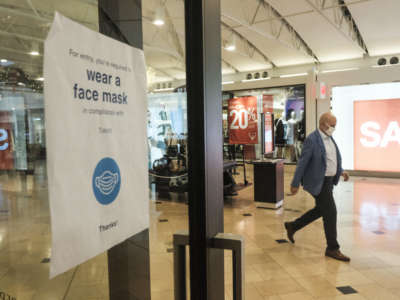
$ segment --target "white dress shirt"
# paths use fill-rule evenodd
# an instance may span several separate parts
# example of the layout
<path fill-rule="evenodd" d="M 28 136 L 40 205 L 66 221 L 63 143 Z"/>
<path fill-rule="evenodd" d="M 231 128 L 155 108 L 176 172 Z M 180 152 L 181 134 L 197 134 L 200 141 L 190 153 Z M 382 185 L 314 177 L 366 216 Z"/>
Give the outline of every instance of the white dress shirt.
<path fill-rule="evenodd" d="M 334 143 L 330 137 L 320 130 L 319 131 L 325 147 L 326 153 L 326 162 L 327 164 L 325 176 L 335 176 L 337 172 L 337 157 L 336 148 Z"/>

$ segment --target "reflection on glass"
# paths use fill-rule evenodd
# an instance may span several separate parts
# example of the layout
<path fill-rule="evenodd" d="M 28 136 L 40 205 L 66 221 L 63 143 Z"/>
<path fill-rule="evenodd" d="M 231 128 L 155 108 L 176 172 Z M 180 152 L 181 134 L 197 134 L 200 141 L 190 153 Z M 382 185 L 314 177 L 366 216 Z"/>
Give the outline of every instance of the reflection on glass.
<path fill-rule="evenodd" d="M 187 191 L 187 122 L 186 93 L 173 93 L 169 94 L 152 94 L 148 95 L 148 134 L 149 156 L 149 169 L 153 182 L 160 198 L 170 198 L 170 192 L 183 193 Z"/>

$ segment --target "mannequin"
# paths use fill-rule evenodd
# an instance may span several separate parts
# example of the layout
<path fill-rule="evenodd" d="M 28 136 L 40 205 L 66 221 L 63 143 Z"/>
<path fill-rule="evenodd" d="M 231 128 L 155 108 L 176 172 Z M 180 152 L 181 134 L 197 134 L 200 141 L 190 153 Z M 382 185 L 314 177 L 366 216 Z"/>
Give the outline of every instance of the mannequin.
<path fill-rule="evenodd" d="M 300 117 L 298 121 L 297 122 L 297 136 L 296 149 L 297 157 L 299 157 L 301 155 L 303 143 L 304 142 L 306 133 L 305 132 L 305 125 L 304 110 L 301 110 L 300 113 Z"/>
<path fill-rule="evenodd" d="M 290 117 L 287 123 L 287 129 L 288 127 L 287 134 L 287 145 L 289 149 L 290 153 L 290 159 L 293 163 L 293 161 L 297 161 L 297 157 L 295 149 L 295 145 L 297 140 L 297 123 L 295 110 L 290 113 Z"/>
<path fill-rule="evenodd" d="M 287 131 L 287 123 L 285 119 L 285 112 L 283 112 L 275 121 L 275 143 L 277 151 L 278 152 L 274 155 L 277 157 L 281 157 L 281 158 L 285 157 L 285 150 Z"/>

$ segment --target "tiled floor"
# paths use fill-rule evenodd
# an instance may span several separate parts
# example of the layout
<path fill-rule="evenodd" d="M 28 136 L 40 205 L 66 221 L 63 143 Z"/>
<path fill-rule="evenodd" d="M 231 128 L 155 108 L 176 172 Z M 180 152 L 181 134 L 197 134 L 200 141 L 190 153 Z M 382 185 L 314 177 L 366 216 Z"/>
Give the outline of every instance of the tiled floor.
<path fill-rule="evenodd" d="M 303 191 L 295 197 L 285 197 L 284 208 L 276 211 L 259 209 L 253 201 L 253 186 L 240 190 L 239 196 L 225 200 L 225 231 L 243 235 L 246 241 L 245 256 L 246 299 L 254 300 L 265 299 L 400 299 L 400 201 L 398 197 L 400 180 L 368 178 L 353 178 L 347 183 L 342 182 L 334 191 L 338 210 L 338 233 L 343 252 L 353 258 L 349 264 L 324 257 L 325 242 L 321 219 L 295 234 L 296 244 L 278 243 L 277 239 L 286 239 L 283 221 L 294 219 L 313 206 L 314 200 Z M 22 178 L 18 175 L 0 174 L 0 292 L 20 300 L 81 300 L 108 299 L 108 279 L 106 254 L 101 255 L 70 271 L 50 281 L 48 277 L 49 264 L 40 261 L 51 256 L 50 242 L 49 211 L 46 183 L 43 176 L 43 165 L 35 177 Z M 182 202 L 162 201 L 157 205 L 153 199 L 151 203 L 151 226 L 150 231 L 152 300 L 173 300 L 173 254 L 167 250 L 172 247 L 172 233 L 188 227 L 188 206 Z M 225 263 L 226 299 L 232 299 L 231 258 L 227 251 Z M 285 188 L 288 189 L 294 168 L 288 165 L 285 169 Z M 350 286 L 359 293 L 344 295 L 336 287 Z M 252 171 L 250 165 L 247 171 L 252 183 Z M 237 181 L 242 183 L 243 177 L 239 174 Z M 166 218 L 169 222 L 158 222 Z M 242 216 L 248 213 L 252 216 Z"/>

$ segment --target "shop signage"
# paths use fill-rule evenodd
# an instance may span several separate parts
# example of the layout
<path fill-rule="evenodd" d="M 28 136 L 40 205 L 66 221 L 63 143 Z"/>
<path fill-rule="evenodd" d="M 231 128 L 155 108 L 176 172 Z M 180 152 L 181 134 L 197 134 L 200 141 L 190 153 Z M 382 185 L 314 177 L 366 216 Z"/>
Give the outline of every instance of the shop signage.
<path fill-rule="evenodd" d="M 14 168 L 13 141 L 12 132 L 12 125 L 9 121 L 11 117 L 10 113 L 6 111 L 2 111 L 0 114 L 0 170 L 10 170 Z"/>
<path fill-rule="evenodd" d="M 270 113 L 270 114 L 274 113 L 274 107 L 273 109 L 274 100 L 273 95 L 269 95 L 265 94 L 263 96 L 263 113 L 265 114 Z"/>
<path fill-rule="evenodd" d="M 324 82 L 320 82 L 319 85 L 319 91 L 320 97 L 318 98 L 322 99 L 325 99 L 327 95 L 327 87 L 325 83 Z"/>
<path fill-rule="evenodd" d="M 52 242 L 50 277 L 53 277 L 105 251 L 113 246 L 146 229 L 149 225 L 149 217 L 146 127 L 147 122 L 146 73 L 143 51 L 136 49 L 90 30 L 56 13 L 55 19 L 45 43 L 44 72 L 45 78 L 45 104 L 48 180 L 51 216 Z"/>
<path fill-rule="evenodd" d="M 274 105 L 274 96 L 272 95 L 264 94 L 263 97 L 262 104 L 263 102 L 264 124 L 264 137 L 265 141 L 264 142 L 264 153 L 271 153 L 273 150 L 273 140 L 272 115 L 274 112 L 273 103 Z"/>
<path fill-rule="evenodd" d="M 257 98 L 252 96 L 247 97 L 237 98 L 228 100 L 228 115 L 229 137 L 229 144 L 258 144 L 258 129 Z"/>
<path fill-rule="evenodd" d="M 268 113 L 264 115 L 264 140 L 265 138 L 264 145 L 264 153 L 269 153 L 273 152 L 273 126 L 272 122 L 273 122 L 272 114 Z"/>
<path fill-rule="evenodd" d="M 399 124 L 400 104 L 400 99 L 393 99 L 391 100 L 381 100 L 359 101 L 354 101 L 354 170 L 360 170 L 400 172 L 400 161 L 398 158 L 400 151 L 400 128 Z"/>

